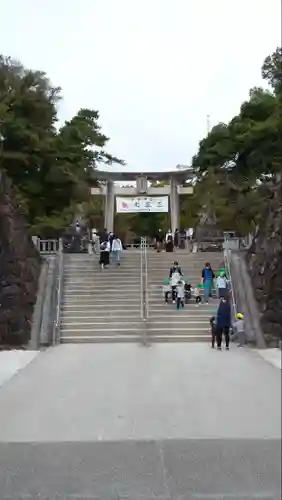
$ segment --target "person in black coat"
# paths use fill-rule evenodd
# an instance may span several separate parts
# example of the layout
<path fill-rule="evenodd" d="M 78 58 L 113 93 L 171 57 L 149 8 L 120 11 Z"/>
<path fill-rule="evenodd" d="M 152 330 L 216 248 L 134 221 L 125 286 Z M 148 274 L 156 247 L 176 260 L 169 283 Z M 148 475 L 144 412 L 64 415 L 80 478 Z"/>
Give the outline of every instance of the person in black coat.
<path fill-rule="evenodd" d="M 102 243 L 109 240 L 109 234 L 106 228 L 103 229 L 103 230 L 98 233 L 99 237 L 100 243 Z"/>
<path fill-rule="evenodd" d="M 177 228 L 174 233 L 174 246 L 175 248 L 179 248 L 180 244 L 180 233 L 178 228 Z"/>
<path fill-rule="evenodd" d="M 158 229 L 158 230 L 155 236 L 156 245 L 155 245 L 157 252 L 160 252 L 162 248 L 164 237 L 163 233 L 161 229 Z"/>
<path fill-rule="evenodd" d="M 226 297 L 223 297 L 220 302 L 217 312 L 216 322 L 217 336 L 217 345 L 218 349 L 221 349 L 222 337 L 224 334 L 226 347 L 227 351 L 229 349 L 230 337 L 229 333 L 231 325 L 231 309 L 230 304 Z"/>

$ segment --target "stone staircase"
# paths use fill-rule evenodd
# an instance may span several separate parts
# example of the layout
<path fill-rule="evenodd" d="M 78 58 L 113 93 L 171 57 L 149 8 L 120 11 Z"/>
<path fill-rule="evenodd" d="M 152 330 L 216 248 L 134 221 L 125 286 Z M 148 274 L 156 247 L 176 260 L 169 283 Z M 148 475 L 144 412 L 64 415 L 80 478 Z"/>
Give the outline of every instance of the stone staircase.
<path fill-rule="evenodd" d="M 170 303 L 166 305 L 161 295 L 161 288 L 163 280 L 167 278 L 168 271 L 174 260 L 178 260 L 185 278 L 190 280 L 193 285 L 200 281 L 202 269 L 206 262 L 210 262 L 214 270 L 218 270 L 223 265 L 223 254 L 214 252 L 210 253 L 189 253 L 185 251 L 178 250 L 173 253 L 165 253 L 147 252 L 148 272 L 148 309 L 147 332 L 149 342 L 166 341 L 193 341 L 198 342 L 210 340 L 210 330 L 209 319 L 214 314 L 217 307 L 218 301 L 215 297 L 215 290 L 214 293 L 214 298 L 210 300 L 208 304 L 203 303 L 197 306 L 193 297 L 183 310 L 176 310 L 176 306 Z"/>
<path fill-rule="evenodd" d="M 66 254 L 64 266 L 64 288 L 61 321 L 61 343 L 92 342 L 139 341 L 142 334 L 140 281 L 141 277 L 140 266 L 140 251 L 123 251 L 122 265 L 118 267 L 111 265 L 106 269 L 101 270 L 98 264 L 98 257 L 85 254 Z"/>
<path fill-rule="evenodd" d="M 141 342 L 144 335 L 144 323 L 141 317 L 142 300 L 141 293 L 140 250 L 126 250 L 122 256 L 122 265 L 118 267 L 112 265 L 101 271 L 98 264 L 97 256 L 89 256 L 85 254 L 66 254 L 64 260 L 64 288 L 61 321 L 61 343 L 102 342 Z M 210 303 L 196 306 L 193 298 L 184 310 L 177 311 L 174 304 L 165 304 L 162 294 L 162 281 L 167 278 L 169 269 L 175 259 L 179 261 L 185 277 L 194 284 L 200 280 L 202 267 L 206 261 L 210 261 L 214 269 L 218 269 L 222 265 L 223 257 L 221 253 L 199 253 L 195 254 L 180 250 L 173 253 L 157 253 L 148 248 L 147 255 L 148 270 L 147 291 L 148 314 L 146 334 L 148 342 L 181 341 L 206 341 L 210 339 L 209 319 L 214 312 L 217 305 L 217 299 L 211 299 Z"/>

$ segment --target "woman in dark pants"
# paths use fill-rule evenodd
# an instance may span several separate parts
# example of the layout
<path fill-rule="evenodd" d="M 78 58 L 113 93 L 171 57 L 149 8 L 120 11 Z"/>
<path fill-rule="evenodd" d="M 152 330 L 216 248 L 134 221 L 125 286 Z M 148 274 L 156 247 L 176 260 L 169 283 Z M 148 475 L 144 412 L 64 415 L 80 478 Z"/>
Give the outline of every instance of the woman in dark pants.
<path fill-rule="evenodd" d="M 216 325 L 217 339 L 217 345 L 218 349 L 221 349 L 222 340 L 222 336 L 224 335 L 226 348 L 228 351 L 229 349 L 230 338 L 229 333 L 231 325 L 231 309 L 230 304 L 227 297 L 222 297 L 217 311 Z"/>

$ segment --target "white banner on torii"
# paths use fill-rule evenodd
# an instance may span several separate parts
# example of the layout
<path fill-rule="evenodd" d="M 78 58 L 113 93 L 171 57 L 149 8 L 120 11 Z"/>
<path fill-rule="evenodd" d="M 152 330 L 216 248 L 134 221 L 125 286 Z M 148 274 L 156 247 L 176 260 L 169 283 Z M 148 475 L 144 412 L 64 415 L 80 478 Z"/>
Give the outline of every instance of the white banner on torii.
<path fill-rule="evenodd" d="M 166 213 L 169 209 L 169 205 L 168 196 L 164 196 L 160 197 L 116 197 L 116 212 L 119 213 L 151 213 L 149 212 Z"/>

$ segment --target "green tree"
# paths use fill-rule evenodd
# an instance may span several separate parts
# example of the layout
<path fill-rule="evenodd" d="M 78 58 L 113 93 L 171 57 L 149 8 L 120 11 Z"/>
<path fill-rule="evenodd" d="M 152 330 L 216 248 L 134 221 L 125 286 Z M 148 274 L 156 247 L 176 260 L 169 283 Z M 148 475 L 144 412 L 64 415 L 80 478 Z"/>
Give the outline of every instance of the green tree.
<path fill-rule="evenodd" d="M 193 158 L 193 165 L 197 172 L 198 181 L 195 190 L 194 198 L 207 207 L 216 215 L 219 225 L 224 229 L 236 229 L 238 233 L 244 234 L 255 227 L 263 214 L 269 198 L 269 192 L 266 188 L 269 181 L 273 181 L 282 169 L 282 153 L 281 144 L 282 138 L 281 75 L 282 49 L 277 49 L 275 53 L 265 59 L 262 69 L 262 76 L 271 85 L 272 89 L 254 88 L 250 90 L 249 99 L 241 105 L 240 112 L 227 124 L 220 123 L 212 129 L 208 136 L 200 142 L 198 153 Z"/>
<path fill-rule="evenodd" d="M 57 115 L 57 105 L 60 99 L 60 89 L 53 87 L 44 73 L 25 69 L 21 64 L 3 56 L 0 56 L 0 114 L 1 132 L 4 137 L 4 144 L 1 165 L 8 173 L 19 193 L 19 202 L 23 205 L 32 231 L 49 236 L 59 233 L 70 223 L 75 213 L 77 204 L 87 201 L 90 196 L 90 186 L 93 185 L 92 173 L 99 163 L 111 164 L 116 163 L 124 164 L 124 162 L 106 152 L 105 147 L 110 139 L 102 133 L 99 123 L 99 112 L 83 108 L 71 120 L 66 122 L 59 130 L 56 129 Z"/>

